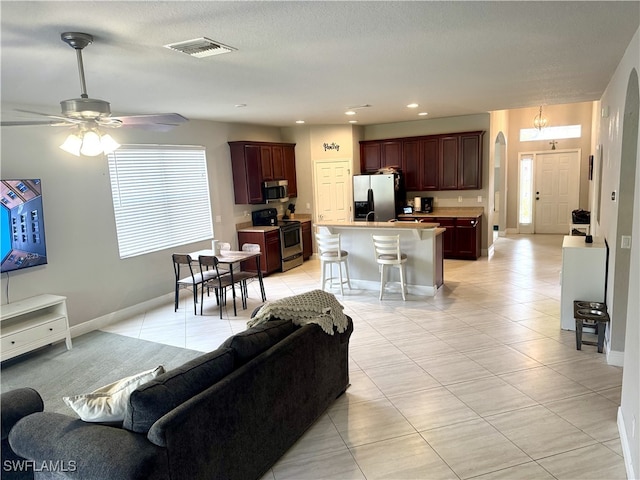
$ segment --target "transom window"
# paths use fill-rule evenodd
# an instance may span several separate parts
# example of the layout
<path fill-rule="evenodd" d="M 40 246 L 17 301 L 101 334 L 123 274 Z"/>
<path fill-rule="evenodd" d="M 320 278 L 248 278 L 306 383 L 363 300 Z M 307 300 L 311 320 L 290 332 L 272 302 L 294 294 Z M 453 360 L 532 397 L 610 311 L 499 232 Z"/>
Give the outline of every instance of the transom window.
<path fill-rule="evenodd" d="M 126 258 L 213 238 L 213 230 L 205 150 L 202 146 L 124 145 L 108 155 L 109 168 L 120 258 Z"/>
<path fill-rule="evenodd" d="M 541 130 L 534 128 L 520 129 L 520 142 L 544 140 L 555 140 L 571 138 L 581 138 L 581 125 L 565 125 L 567 126 L 546 127 Z"/>

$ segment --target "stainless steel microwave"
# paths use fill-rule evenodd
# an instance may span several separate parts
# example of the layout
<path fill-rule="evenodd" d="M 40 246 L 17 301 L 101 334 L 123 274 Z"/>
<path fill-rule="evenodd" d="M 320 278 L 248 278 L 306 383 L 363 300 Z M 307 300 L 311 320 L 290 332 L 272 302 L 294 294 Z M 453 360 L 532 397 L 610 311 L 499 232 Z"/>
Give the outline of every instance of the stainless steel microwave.
<path fill-rule="evenodd" d="M 265 203 L 278 202 L 285 202 L 289 200 L 288 189 L 288 180 L 277 180 L 275 181 L 268 181 L 263 183 L 263 191 L 264 195 Z"/>

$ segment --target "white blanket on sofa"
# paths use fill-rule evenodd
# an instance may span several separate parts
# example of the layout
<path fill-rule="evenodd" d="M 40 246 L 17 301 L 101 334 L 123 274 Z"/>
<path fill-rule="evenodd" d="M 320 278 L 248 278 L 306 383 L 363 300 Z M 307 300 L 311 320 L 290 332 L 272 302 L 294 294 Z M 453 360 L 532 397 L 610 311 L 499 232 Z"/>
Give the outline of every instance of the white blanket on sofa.
<path fill-rule="evenodd" d="M 309 292 L 265 303 L 256 316 L 246 323 L 250 327 L 263 323 L 273 318 L 277 318 L 285 320 L 290 320 L 296 325 L 305 325 L 309 323 L 318 324 L 326 334 L 333 335 L 334 326 L 340 334 L 346 330 L 349 321 L 343 312 L 344 307 L 339 303 L 333 294 L 319 290 L 314 290 Z"/>

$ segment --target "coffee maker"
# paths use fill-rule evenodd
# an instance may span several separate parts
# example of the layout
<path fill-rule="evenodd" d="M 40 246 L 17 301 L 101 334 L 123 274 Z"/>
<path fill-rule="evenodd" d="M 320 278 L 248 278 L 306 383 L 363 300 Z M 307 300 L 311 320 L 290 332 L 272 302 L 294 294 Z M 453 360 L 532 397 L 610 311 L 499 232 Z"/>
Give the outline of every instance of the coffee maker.
<path fill-rule="evenodd" d="M 420 212 L 425 213 L 432 213 L 433 209 L 433 204 L 434 198 L 432 197 L 420 197 Z"/>

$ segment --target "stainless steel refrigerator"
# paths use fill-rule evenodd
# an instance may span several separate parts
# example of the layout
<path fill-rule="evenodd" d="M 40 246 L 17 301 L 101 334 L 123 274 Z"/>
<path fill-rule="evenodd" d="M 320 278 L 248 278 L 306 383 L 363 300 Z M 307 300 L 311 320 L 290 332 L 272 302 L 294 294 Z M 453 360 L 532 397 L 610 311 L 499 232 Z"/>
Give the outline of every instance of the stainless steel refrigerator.
<path fill-rule="evenodd" d="M 406 194 L 402 174 L 399 172 L 389 174 L 354 175 L 353 180 L 354 204 L 354 221 L 376 221 L 381 222 L 390 220 L 396 218 L 398 214 L 402 213 L 402 208 L 406 201 Z"/>

